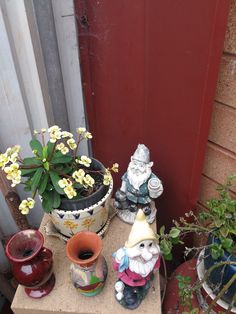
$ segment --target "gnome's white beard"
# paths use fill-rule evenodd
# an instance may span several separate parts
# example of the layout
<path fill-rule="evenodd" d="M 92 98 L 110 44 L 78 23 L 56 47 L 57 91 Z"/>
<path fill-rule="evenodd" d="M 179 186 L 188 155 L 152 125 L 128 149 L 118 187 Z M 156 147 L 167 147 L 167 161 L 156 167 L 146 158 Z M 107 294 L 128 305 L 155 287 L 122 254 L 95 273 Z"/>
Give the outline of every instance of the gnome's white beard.
<path fill-rule="evenodd" d="M 132 161 L 129 164 L 127 171 L 127 177 L 131 185 L 137 190 L 138 190 L 141 185 L 146 182 L 151 175 L 151 168 L 147 166 L 146 167 L 146 171 L 142 173 L 140 170 L 136 169 L 133 168 Z"/>
<path fill-rule="evenodd" d="M 131 271 L 136 273 L 144 277 L 148 276 L 152 270 L 153 270 L 159 256 L 159 254 L 152 256 L 152 259 L 147 262 L 141 261 L 137 259 L 137 257 L 129 259 L 129 268 Z"/>

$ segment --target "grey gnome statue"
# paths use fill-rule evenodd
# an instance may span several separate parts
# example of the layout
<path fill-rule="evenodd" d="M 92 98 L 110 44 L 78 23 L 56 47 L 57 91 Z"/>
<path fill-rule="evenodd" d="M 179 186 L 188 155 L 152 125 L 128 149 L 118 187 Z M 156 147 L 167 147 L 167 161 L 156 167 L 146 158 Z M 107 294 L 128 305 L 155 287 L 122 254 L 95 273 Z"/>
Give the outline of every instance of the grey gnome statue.
<path fill-rule="evenodd" d="M 127 172 L 122 176 L 122 184 L 119 190 L 116 192 L 114 205 L 118 211 L 118 217 L 122 220 L 133 225 L 138 209 L 142 209 L 146 217 L 148 222 L 151 223 L 155 220 L 156 214 L 156 209 L 155 204 L 153 200 L 159 197 L 163 193 L 163 188 L 161 180 L 154 174 L 153 174 L 151 169 L 154 163 L 150 161 L 150 153 L 148 148 L 143 144 L 139 144 L 133 155 L 128 166 Z"/>
<path fill-rule="evenodd" d="M 146 217 L 141 209 L 139 209 L 134 223 L 131 229 L 128 239 L 123 247 L 119 248 L 113 255 L 112 264 L 113 268 L 117 273 L 118 280 L 115 284 L 115 299 L 124 307 L 130 309 L 134 309 L 138 307 L 147 294 L 154 278 L 154 272 L 160 268 L 160 250 L 157 238 L 151 227 L 146 220 Z"/>

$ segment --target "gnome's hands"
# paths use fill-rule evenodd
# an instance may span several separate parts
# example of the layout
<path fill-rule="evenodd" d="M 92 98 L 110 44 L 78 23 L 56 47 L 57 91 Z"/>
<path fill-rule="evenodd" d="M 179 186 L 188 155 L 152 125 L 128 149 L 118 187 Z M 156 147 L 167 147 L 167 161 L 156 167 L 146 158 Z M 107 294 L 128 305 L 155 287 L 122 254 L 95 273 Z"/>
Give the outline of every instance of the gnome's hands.
<path fill-rule="evenodd" d="M 122 300 L 124 296 L 123 292 L 124 288 L 125 287 L 123 282 L 121 281 L 117 281 L 115 285 L 116 297 L 116 298 L 118 301 Z"/>

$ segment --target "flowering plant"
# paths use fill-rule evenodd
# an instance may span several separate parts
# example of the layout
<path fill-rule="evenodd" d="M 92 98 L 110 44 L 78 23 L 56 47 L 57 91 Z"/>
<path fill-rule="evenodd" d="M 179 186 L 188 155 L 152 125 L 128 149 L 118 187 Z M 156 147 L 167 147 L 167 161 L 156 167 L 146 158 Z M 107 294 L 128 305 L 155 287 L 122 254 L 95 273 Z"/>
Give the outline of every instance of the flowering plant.
<path fill-rule="evenodd" d="M 91 166 L 92 160 L 85 155 L 77 156 L 79 145 L 83 140 L 87 140 L 92 138 L 92 134 L 82 127 L 77 129 L 78 138 L 77 141 L 73 138 L 73 134 L 63 130 L 55 124 L 47 130 L 34 131 L 34 138 L 29 142 L 34 155 L 33 157 L 21 158 L 19 145 L 7 149 L 5 153 L 0 154 L 0 166 L 6 174 L 7 179 L 11 180 L 13 187 L 20 183 L 25 184 L 25 191 L 32 191 L 32 196 L 21 202 L 19 209 L 22 214 L 28 214 L 29 210 L 33 208 L 35 203 L 34 199 L 37 192 L 42 197 L 42 205 L 45 212 L 50 212 L 55 208 L 59 207 L 63 198 L 76 200 L 92 194 L 102 185 L 109 185 L 112 179 L 111 171 L 118 172 L 118 164 L 114 163 L 112 167 L 99 170 L 94 170 Z M 45 136 L 48 131 L 50 137 L 49 141 L 45 144 Z M 36 137 L 41 136 L 41 143 Z M 27 179 L 22 183 L 22 177 Z"/>

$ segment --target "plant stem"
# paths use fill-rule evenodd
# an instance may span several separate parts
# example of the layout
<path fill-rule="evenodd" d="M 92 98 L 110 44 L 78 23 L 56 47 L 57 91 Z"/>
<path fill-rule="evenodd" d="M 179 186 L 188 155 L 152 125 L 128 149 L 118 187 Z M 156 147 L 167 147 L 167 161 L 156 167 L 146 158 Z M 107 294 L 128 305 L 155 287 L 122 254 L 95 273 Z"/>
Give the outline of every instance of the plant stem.
<path fill-rule="evenodd" d="M 78 151 L 79 145 L 82 139 L 81 138 L 81 134 L 79 134 L 78 141 L 77 142 L 77 146 L 75 150 L 74 151 L 73 157 L 75 161 L 76 156 Z"/>
<path fill-rule="evenodd" d="M 227 283 L 221 290 L 216 297 L 212 302 L 209 307 L 206 313 L 206 314 L 210 314 L 213 307 L 216 303 L 222 296 L 233 283 L 236 279 L 236 272 Z"/>
<path fill-rule="evenodd" d="M 57 140 L 54 144 L 52 151 L 48 159 L 48 161 L 51 161 L 53 155 L 56 147 L 57 142 Z"/>
<path fill-rule="evenodd" d="M 43 146 L 45 146 L 45 142 L 44 133 L 42 132 L 41 134 L 42 138 L 42 142 Z"/>
<path fill-rule="evenodd" d="M 21 165 L 20 164 L 19 169 L 33 169 L 40 168 L 43 166 L 41 165 Z"/>
<path fill-rule="evenodd" d="M 236 292 L 233 297 L 233 299 L 227 310 L 227 312 L 225 314 L 231 313 L 231 309 L 233 308 L 234 304 L 236 301 Z"/>

